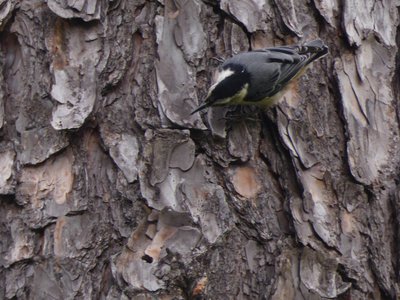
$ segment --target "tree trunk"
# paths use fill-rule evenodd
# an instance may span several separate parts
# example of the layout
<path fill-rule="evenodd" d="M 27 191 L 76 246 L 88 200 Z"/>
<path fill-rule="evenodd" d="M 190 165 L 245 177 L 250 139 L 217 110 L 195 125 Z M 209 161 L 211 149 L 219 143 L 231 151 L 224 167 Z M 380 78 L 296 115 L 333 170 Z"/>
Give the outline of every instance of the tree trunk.
<path fill-rule="evenodd" d="M 400 197 L 399 174 L 400 145 L 399 132 L 400 58 L 399 1 L 313 0 L 219 0 L 80 0 L 0 0 L 0 150 L 0 299 L 398 299 L 400 295 Z M 330 48 L 329 55 L 314 63 L 281 100 L 277 107 L 265 110 L 250 107 L 251 119 L 227 108 L 210 109 L 205 113 L 189 114 L 204 99 L 219 61 L 241 51 L 279 45 L 305 42 L 320 37 Z"/>

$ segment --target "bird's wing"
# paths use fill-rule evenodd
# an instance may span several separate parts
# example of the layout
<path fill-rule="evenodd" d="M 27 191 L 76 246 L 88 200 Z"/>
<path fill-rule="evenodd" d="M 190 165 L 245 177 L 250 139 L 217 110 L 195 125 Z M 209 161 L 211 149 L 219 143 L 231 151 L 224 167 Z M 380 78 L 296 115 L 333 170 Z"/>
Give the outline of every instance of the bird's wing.
<path fill-rule="evenodd" d="M 246 65 L 247 71 L 251 74 L 249 92 L 246 98 L 247 101 L 256 102 L 264 99 L 264 98 L 272 96 L 281 90 L 282 86 L 290 80 L 301 68 L 304 65 L 299 63 L 301 59 L 297 53 L 293 50 L 285 47 L 277 48 L 261 50 L 240 54 L 234 57 L 237 62 Z"/>
<path fill-rule="evenodd" d="M 250 73 L 253 74 L 249 90 L 253 91 L 246 96 L 247 100 L 256 102 L 262 100 L 267 97 L 271 97 L 283 89 L 289 81 L 296 77 L 304 67 L 316 59 L 327 53 L 327 47 L 323 45 L 321 41 L 317 40 L 301 46 L 286 46 L 269 48 L 262 50 L 253 51 L 258 57 L 255 62 L 249 62 Z"/>

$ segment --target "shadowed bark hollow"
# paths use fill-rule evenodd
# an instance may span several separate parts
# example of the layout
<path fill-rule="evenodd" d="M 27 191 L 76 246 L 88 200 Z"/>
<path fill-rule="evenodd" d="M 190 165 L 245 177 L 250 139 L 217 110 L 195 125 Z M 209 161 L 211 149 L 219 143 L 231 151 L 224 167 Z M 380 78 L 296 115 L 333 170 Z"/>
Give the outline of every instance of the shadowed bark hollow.
<path fill-rule="evenodd" d="M 0 259 L 0 299 L 366 299 L 399 299 L 400 250 L 399 121 L 400 64 L 399 1 L 313 0 L 202 0 L 81 0 L 0 0 Z M 204 99 L 219 61 L 241 51 L 308 41 L 320 37 L 330 48 L 329 55 L 311 65 L 305 74 L 293 85 L 277 107 L 266 110 L 250 107 L 251 118 L 232 117 L 229 108 L 213 108 L 204 113 L 189 114 Z"/>

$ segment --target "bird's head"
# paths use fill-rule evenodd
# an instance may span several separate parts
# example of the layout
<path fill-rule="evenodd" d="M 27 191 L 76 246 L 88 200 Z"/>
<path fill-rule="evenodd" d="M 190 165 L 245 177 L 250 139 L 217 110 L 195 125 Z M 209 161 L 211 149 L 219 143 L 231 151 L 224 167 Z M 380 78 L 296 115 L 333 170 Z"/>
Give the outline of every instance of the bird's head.
<path fill-rule="evenodd" d="M 239 104 L 247 94 L 247 90 L 250 82 L 250 75 L 244 66 L 240 64 L 236 63 L 230 63 L 226 64 L 223 64 L 217 71 L 214 82 L 209 89 L 208 93 L 203 105 L 202 105 L 192 112 L 192 114 L 205 108 L 211 106 L 223 106 L 229 104 Z"/>

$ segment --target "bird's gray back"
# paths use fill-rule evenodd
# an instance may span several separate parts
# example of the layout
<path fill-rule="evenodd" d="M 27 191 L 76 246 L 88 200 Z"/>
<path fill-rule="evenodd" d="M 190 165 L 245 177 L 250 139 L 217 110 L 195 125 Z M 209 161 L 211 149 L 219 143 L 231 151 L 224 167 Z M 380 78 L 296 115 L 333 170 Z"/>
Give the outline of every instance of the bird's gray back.
<path fill-rule="evenodd" d="M 246 101 L 256 102 L 272 96 L 280 91 L 289 81 L 295 77 L 304 66 L 314 60 L 312 52 L 309 53 L 306 51 L 300 54 L 299 52 L 302 48 L 295 46 L 281 46 L 283 47 L 278 47 L 241 53 L 232 57 L 224 62 L 223 67 L 231 63 L 245 66 L 250 76 L 249 92 L 246 98 Z"/>
<path fill-rule="evenodd" d="M 293 63 L 295 59 L 293 56 L 298 54 L 275 53 L 266 49 L 267 50 L 240 53 L 225 61 L 222 67 L 232 63 L 246 66 L 246 70 L 250 75 L 250 85 L 249 92 L 246 98 L 250 101 L 258 101 L 276 93 L 277 83 L 279 83 L 282 66 L 282 62 Z"/>

